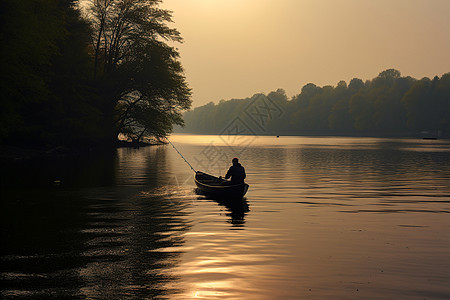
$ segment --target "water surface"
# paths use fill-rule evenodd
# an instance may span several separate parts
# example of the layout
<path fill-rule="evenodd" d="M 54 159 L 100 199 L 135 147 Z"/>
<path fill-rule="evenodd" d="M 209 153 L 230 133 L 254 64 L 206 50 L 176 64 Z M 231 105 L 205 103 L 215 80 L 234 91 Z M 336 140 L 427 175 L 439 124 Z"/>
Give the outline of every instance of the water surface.
<path fill-rule="evenodd" d="M 193 172 L 170 145 L 133 149 L 120 149 L 114 155 L 48 163 L 45 169 L 38 165 L 26 174 L 21 170 L 3 171 L 1 198 L 1 296 L 6 299 L 35 297 L 104 299 L 121 298 L 178 299 L 450 299 L 450 145 L 448 141 L 411 139 L 275 137 L 231 137 L 176 135 L 170 139 L 195 169 L 224 175 L 232 157 L 238 156 L 247 171 L 250 189 L 242 206 L 234 207 L 194 194 Z"/>

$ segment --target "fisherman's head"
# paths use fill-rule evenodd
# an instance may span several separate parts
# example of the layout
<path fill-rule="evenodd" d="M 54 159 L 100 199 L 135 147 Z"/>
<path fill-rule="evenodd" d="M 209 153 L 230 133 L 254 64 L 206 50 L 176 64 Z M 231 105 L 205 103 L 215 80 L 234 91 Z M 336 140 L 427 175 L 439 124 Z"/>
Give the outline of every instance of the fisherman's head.
<path fill-rule="evenodd" d="M 233 166 L 234 165 L 235 165 L 239 163 L 238 157 L 237 159 L 236 157 L 232 159 Z"/>

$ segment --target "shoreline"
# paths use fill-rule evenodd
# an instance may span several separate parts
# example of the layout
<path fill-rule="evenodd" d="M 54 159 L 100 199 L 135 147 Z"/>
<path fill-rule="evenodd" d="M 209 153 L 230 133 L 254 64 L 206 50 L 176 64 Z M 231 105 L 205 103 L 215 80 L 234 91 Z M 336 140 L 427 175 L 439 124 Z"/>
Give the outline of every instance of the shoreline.
<path fill-rule="evenodd" d="M 80 156 L 105 152 L 121 148 L 136 148 L 153 146 L 167 144 L 162 142 L 158 143 L 138 142 L 118 141 L 111 146 L 82 146 L 78 147 L 60 146 L 53 147 L 35 146 L 0 145 L 0 165 L 30 162 L 35 160 L 62 159 Z"/>

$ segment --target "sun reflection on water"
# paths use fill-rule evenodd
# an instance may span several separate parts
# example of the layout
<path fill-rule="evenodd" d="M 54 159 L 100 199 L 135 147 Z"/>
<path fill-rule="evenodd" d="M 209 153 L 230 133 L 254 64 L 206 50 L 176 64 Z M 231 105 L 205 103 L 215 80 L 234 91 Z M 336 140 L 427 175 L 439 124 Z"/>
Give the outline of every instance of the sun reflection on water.
<path fill-rule="evenodd" d="M 186 244 L 190 250 L 182 255 L 181 263 L 173 270 L 180 278 L 186 288 L 184 292 L 176 295 L 177 299 L 295 299 L 303 298 L 320 299 L 349 299 L 385 297 L 412 299 L 423 290 L 432 294 L 426 280 L 446 282 L 449 274 L 443 266 L 449 266 L 450 260 L 432 245 L 429 250 L 422 243 L 447 246 L 450 236 L 441 229 L 450 227 L 444 215 L 448 210 L 448 182 L 442 174 L 449 174 L 450 169 L 439 162 L 448 159 L 449 143 L 444 141 L 430 145 L 421 141 L 368 138 L 340 138 L 258 137 L 239 157 L 248 171 L 247 181 L 250 185 L 248 196 L 249 211 L 244 214 L 238 231 L 232 230 L 231 209 L 214 202 L 200 199 L 195 206 L 188 209 L 188 214 L 194 221 L 189 232 L 185 232 Z M 174 140 L 181 143 L 188 156 L 211 142 L 226 148 L 219 137 L 203 136 L 191 139 L 187 136 L 177 136 Z M 434 253 L 440 257 L 439 267 L 426 253 Z M 417 290 L 411 290 L 407 283 L 416 285 Z M 421 276 L 410 276 L 411 272 L 421 272 Z M 444 288 L 441 292 L 445 294 L 450 291 Z"/>

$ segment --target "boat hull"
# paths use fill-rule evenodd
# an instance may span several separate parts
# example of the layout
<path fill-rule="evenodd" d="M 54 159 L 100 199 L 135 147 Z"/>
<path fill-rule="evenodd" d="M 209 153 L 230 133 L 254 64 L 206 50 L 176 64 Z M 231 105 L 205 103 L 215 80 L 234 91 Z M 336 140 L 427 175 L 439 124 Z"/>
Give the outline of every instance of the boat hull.
<path fill-rule="evenodd" d="M 218 198 L 223 199 L 227 198 L 232 199 L 241 199 L 246 193 L 249 187 L 249 185 L 245 183 L 239 184 L 232 184 L 228 181 L 202 172 L 196 172 L 195 178 L 195 182 L 198 188 L 201 193 L 214 198 Z"/>

